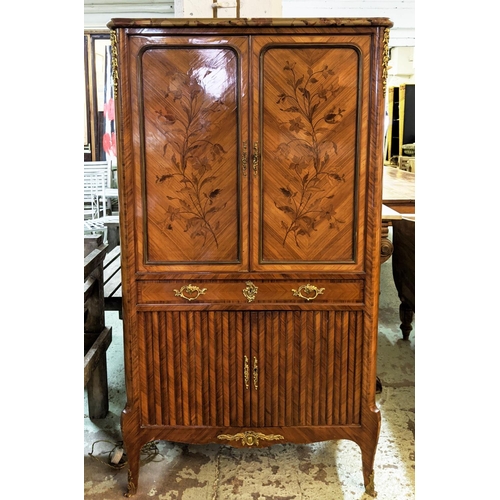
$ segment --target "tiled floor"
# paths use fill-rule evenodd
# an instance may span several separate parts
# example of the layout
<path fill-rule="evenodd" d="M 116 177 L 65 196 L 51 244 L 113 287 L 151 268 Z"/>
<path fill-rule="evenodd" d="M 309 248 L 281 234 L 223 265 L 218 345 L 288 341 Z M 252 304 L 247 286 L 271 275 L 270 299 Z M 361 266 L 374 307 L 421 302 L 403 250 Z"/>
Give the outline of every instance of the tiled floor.
<path fill-rule="evenodd" d="M 283 444 L 261 449 L 239 449 L 217 445 L 192 446 L 159 441 L 154 454 L 143 456 L 137 500 L 153 498 L 164 500 L 310 500 L 363 500 L 371 498 L 364 493 L 360 452 L 357 445 L 346 440 L 302 445 Z M 379 324 L 378 361 L 378 373 L 383 385 L 382 393 L 376 396 L 382 417 L 381 432 L 375 460 L 375 484 L 379 500 L 415 499 L 415 321 L 409 341 L 403 341 L 399 326 L 398 299 L 392 278 L 391 259 L 382 265 Z M 122 322 L 116 313 L 106 313 L 106 325 L 113 327 L 113 340 L 108 352 L 110 411 L 105 419 L 92 421 L 84 415 L 84 497 L 89 500 L 112 500 L 122 498 L 127 486 L 127 468 L 116 470 L 109 465 L 109 452 L 121 441 L 120 415 L 125 403 L 123 364 Z M 87 412 L 86 399 L 83 412 Z"/>

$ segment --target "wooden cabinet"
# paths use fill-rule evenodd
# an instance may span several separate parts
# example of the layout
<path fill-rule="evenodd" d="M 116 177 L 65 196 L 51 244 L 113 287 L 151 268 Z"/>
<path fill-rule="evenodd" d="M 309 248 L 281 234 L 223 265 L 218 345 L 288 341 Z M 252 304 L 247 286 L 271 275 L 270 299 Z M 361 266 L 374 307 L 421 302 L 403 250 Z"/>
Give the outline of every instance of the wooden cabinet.
<path fill-rule="evenodd" d="M 285 442 L 302 443 L 334 439 L 352 439 L 361 447 L 364 485 L 373 494 L 373 465 L 381 418 L 375 404 L 375 385 L 383 149 L 383 105 L 390 20 L 384 19 L 204 19 L 113 19 L 109 24 L 115 57 L 123 301 L 127 403 L 122 420 L 123 437 L 129 461 L 129 496 L 137 490 L 140 448 L 154 438 L 191 443 L 215 442 L 237 446 L 264 446 Z"/>

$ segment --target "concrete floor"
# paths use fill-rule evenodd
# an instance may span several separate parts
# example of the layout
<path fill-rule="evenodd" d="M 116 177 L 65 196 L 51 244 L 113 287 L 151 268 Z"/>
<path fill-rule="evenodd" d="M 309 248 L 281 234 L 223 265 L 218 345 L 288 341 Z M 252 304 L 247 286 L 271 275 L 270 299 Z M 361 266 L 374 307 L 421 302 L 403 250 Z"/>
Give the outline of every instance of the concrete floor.
<path fill-rule="evenodd" d="M 137 500 L 153 498 L 164 500 L 342 500 L 367 500 L 371 497 L 364 493 L 361 464 L 361 456 L 358 446 L 346 439 L 305 445 L 284 444 L 262 449 L 239 449 L 217 445 L 193 446 L 160 441 L 151 454 L 143 456 Z M 377 404 L 381 412 L 382 424 L 375 462 L 375 486 L 378 493 L 377 500 L 415 499 L 415 321 L 408 341 L 403 341 L 399 326 L 399 302 L 392 278 L 392 259 L 382 265 L 379 321 L 378 364 L 377 372 L 383 384 L 382 393 L 377 395 Z M 113 328 L 113 340 L 107 354 L 108 366 L 110 409 L 106 419 L 91 421 L 87 415 L 87 401 L 84 395 L 84 498 L 90 500 L 112 500 L 122 498 L 127 486 L 127 468 L 115 469 L 109 465 L 110 453 L 121 441 L 120 415 L 125 403 L 122 325 L 117 313 L 106 313 L 106 325 Z"/>

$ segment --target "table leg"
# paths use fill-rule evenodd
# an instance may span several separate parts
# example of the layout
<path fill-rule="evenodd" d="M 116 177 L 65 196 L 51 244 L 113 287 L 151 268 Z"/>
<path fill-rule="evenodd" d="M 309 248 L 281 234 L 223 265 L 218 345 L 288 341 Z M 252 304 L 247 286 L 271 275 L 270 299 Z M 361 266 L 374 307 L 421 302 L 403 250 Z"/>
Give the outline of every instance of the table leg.
<path fill-rule="evenodd" d="M 381 264 L 387 261 L 391 256 L 393 252 L 393 245 L 389 238 L 389 222 L 385 221 L 382 221 L 381 240 Z"/>

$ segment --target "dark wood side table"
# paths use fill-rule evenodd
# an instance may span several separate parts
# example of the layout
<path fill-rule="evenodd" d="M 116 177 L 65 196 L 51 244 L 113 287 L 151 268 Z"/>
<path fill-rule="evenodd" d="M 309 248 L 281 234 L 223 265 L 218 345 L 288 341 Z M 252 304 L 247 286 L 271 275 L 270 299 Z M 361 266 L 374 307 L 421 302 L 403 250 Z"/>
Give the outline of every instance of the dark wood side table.
<path fill-rule="evenodd" d="M 381 263 L 386 262 L 392 254 L 392 266 L 394 282 L 401 302 L 399 311 L 401 323 L 400 327 L 403 335 L 403 339 L 407 340 L 412 329 L 412 324 L 415 308 L 415 173 L 405 171 L 389 166 L 384 166 L 383 179 L 382 241 L 382 251 Z M 393 228 L 393 241 L 391 242 L 388 237 L 391 224 Z"/>
<path fill-rule="evenodd" d="M 402 219 L 393 221 L 393 237 L 394 251 L 392 257 L 392 266 L 394 282 L 401 302 L 399 308 L 399 312 L 401 323 L 400 328 L 402 332 L 404 340 L 408 340 L 412 327 L 412 323 L 415 310 L 415 220 L 404 216 Z"/>
<path fill-rule="evenodd" d="M 415 214 L 415 174 L 410 172 L 403 171 L 397 168 L 389 166 L 384 166 L 383 175 L 383 196 L 381 242 L 381 264 L 387 261 L 393 253 L 393 244 L 389 238 L 389 227 L 394 220 L 400 220 L 403 214 Z"/>

